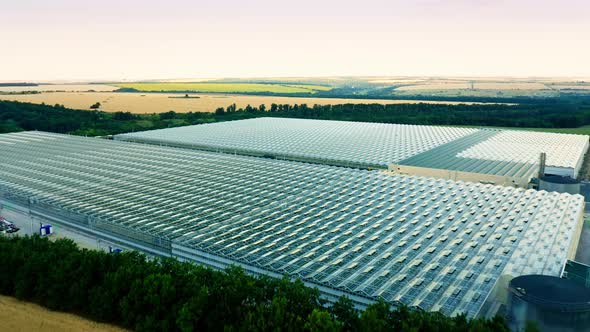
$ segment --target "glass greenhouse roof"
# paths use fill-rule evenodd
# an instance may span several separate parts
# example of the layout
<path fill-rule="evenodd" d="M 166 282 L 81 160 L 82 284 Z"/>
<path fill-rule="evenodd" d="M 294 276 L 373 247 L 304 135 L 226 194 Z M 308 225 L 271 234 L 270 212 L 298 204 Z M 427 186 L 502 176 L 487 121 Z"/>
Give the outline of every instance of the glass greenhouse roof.
<path fill-rule="evenodd" d="M 541 151 L 547 154 L 547 166 L 578 168 L 588 148 L 588 135 L 578 135 L 506 130 L 446 127 L 300 119 L 282 118 L 258 118 L 252 119 L 146 131 L 117 135 L 114 139 L 253 155 L 264 155 L 284 159 L 290 159 L 344 166 L 386 168 L 391 164 L 399 163 L 407 165 L 511 176 L 534 173 Z"/>
<path fill-rule="evenodd" d="M 390 163 L 404 159 L 477 131 L 477 129 L 372 123 L 278 118 L 258 118 L 253 119 L 148 131 L 117 135 L 115 139 L 122 140 L 181 146 L 221 151 L 274 156 L 278 158 L 293 159 L 345 166 L 353 166 L 386 168 Z"/>
<path fill-rule="evenodd" d="M 416 177 L 388 175 L 382 172 L 190 150 L 38 132 L 0 134 L 0 193 L 33 198 L 47 205 L 125 226 L 145 233 L 164 237 L 178 244 L 271 272 L 288 275 L 347 294 L 396 301 L 449 315 L 465 312 L 471 317 L 477 314 L 500 275 L 508 273 L 515 275 L 534 273 L 559 276 L 583 209 L 582 196 Z"/>

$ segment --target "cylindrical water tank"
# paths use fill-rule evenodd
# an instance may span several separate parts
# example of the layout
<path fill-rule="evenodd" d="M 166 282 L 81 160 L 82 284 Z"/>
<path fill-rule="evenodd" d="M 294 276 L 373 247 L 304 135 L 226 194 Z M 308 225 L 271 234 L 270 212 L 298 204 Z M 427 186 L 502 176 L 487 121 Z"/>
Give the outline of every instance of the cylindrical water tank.
<path fill-rule="evenodd" d="M 545 175 L 539 179 L 539 184 L 538 189 L 547 191 L 552 192 L 557 192 L 575 194 L 580 194 L 580 182 L 577 180 L 569 177 L 565 177 L 553 175 Z"/>
<path fill-rule="evenodd" d="M 508 320 L 512 330 L 523 331 L 528 320 L 534 322 L 541 331 L 556 332 L 565 332 L 569 331 L 584 332 L 590 331 L 590 289 L 571 280 L 551 276 L 539 275 L 526 275 L 513 278 L 509 285 L 509 293 Z"/>

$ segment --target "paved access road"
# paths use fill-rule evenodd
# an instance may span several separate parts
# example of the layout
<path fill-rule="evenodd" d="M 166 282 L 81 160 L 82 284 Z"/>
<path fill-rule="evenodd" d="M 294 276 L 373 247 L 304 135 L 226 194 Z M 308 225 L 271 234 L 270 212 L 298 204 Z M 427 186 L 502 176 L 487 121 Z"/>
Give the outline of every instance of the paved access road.
<path fill-rule="evenodd" d="M 109 246 L 117 247 L 121 248 L 119 246 L 101 239 L 77 232 L 54 223 L 51 223 L 54 233 L 50 235 L 50 239 L 68 238 L 73 240 L 79 247 L 89 249 L 95 249 L 107 251 Z M 9 221 L 13 223 L 21 229 L 17 232 L 8 236 L 20 236 L 38 234 L 42 219 L 34 218 L 20 212 L 6 208 L 2 208 L 0 211 L 0 215 L 4 217 Z"/>

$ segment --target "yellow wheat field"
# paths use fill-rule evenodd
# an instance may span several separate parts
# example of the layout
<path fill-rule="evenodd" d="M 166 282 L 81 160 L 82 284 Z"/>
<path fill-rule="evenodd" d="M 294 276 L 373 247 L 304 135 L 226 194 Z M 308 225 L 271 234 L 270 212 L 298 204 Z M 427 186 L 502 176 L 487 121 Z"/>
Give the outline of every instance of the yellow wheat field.
<path fill-rule="evenodd" d="M 26 302 L 20 301 L 12 297 L 0 296 L 0 331 L 25 332 L 31 331 L 46 332 L 72 332 L 79 331 L 96 332 L 100 331 L 105 332 L 122 332 L 126 330 L 110 325 L 91 321 L 78 316 L 66 313 L 51 311 L 38 305 Z"/>
<path fill-rule="evenodd" d="M 281 104 L 301 104 L 305 103 L 311 106 L 315 104 L 324 105 L 328 104 L 363 103 L 397 104 L 402 103 L 416 103 L 423 102 L 428 103 L 459 104 L 452 102 L 420 101 L 394 100 L 349 99 L 327 98 L 310 98 L 238 95 L 206 94 L 190 94 L 190 96 L 200 98 L 182 98 L 184 94 L 166 94 L 98 92 L 67 93 L 61 92 L 54 93 L 47 93 L 23 95 L 0 95 L 0 100 L 8 100 L 35 103 L 44 103 L 50 105 L 61 104 L 68 108 L 81 109 L 88 109 L 97 102 L 101 102 L 101 110 L 112 112 L 122 111 L 140 114 L 145 113 L 158 113 L 172 111 L 181 113 L 188 112 L 212 112 L 219 107 L 226 107 L 234 103 L 238 108 L 248 106 L 246 105 L 257 106 L 264 104 L 269 108 L 272 103 Z"/>

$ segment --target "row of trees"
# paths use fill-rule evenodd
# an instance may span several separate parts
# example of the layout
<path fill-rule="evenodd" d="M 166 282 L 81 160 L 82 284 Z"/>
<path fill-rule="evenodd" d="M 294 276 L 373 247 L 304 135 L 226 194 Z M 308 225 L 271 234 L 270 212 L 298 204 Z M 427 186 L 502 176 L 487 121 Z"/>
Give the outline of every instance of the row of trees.
<path fill-rule="evenodd" d="M 108 113 L 97 110 L 87 111 L 68 109 L 59 104 L 54 106 L 4 101 L 0 101 L 0 133 L 24 130 L 39 130 L 93 136 L 105 135 L 186 125 L 260 117 L 264 116 L 373 122 L 428 125 L 460 125 L 514 127 L 571 128 L 590 124 L 590 103 L 585 102 L 556 104 L 552 103 L 511 105 L 495 104 L 452 105 L 442 104 L 392 104 L 388 105 L 376 104 L 314 105 L 299 104 L 289 105 L 272 104 L 268 107 L 264 105 L 239 108 L 233 104 L 210 113 L 204 112 L 177 113 L 173 111 L 155 114 L 134 114 L 127 112 Z"/>
<path fill-rule="evenodd" d="M 115 254 L 78 248 L 70 239 L 60 239 L 53 242 L 36 235 L 32 237 L 0 237 L 0 293 L 28 301 L 33 301 L 54 310 L 66 311 L 140 331 L 246 330 L 279 331 L 509 331 L 502 318 L 469 320 L 462 316 L 450 318 L 438 313 L 421 312 L 402 307 L 393 310 L 385 301 L 379 301 L 362 312 L 357 311 L 350 300 L 344 297 L 331 307 L 325 308 L 317 290 L 305 287 L 302 282 L 266 277 L 251 277 L 240 268 L 234 267 L 219 271 L 168 258 L 150 259 L 134 251 Z"/>
<path fill-rule="evenodd" d="M 236 104 L 223 108 L 218 108 L 214 114 L 220 116 L 244 113 L 259 116 L 292 117 L 298 118 L 393 123 L 429 125 L 462 125 L 485 126 L 518 127 L 563 128 L 573 128 L 590 123 L 590 104 L 529 104 L 517 105 L 495 104 L 460 104 L 456 105 L 419 103 L 420 104 L 361 104 L 317 105 L 309 106 L 305 104 L 283 105 L 272 104 L 269 109 L 264 105 L 253 107 L 249 105 L 244 108 L 236 108 Z"/>

